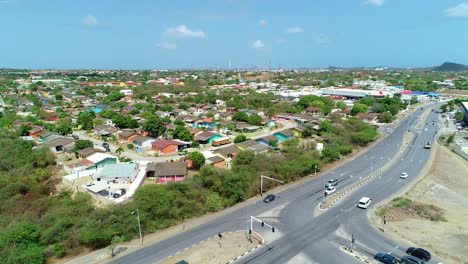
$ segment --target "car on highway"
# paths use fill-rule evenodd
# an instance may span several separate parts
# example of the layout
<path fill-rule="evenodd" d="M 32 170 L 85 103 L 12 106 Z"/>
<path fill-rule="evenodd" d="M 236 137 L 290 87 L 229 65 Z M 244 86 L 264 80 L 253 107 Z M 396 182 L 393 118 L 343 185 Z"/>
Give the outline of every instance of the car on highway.
<path fill-rule="evenodd" d="M 332 186 L 331 186 L 327 188 L 326 188 L 325 192 L 328 196 L 329 195 L 335 192 L 336 190 L 336 188 Z"/>
<path fill-rule="evenodd" d="M 374 257 L 374 259 L 375 259 L 382 263 L 389 264 L 394 264 L 398 263 L 396 258 L 393 256 L 389 254 L 381 253 L 376 253 Z"/>
<path fill-rule="evenodd" d="M 338 185 L 338 180 L 336 179 L 331 179 L 326 183 L 325 187 L 327 188 L 329 187 Z"/>
<path fill-rule="evenodd" d="M 362 197 L 359 201 L 357 207 L 364 209 L 367 209 L 370 205 L 372 200 L 368 197 Z"/>
<path fill-rule="evenodd" d="M 268 203 L 274 201 L 276 198 L 276 196 L 272 194 L 270 194 L 266 196 L 263 201 L 266 203 Z"/>
<path fill-rule="evenodd" d="M 428 261 L 431 259 L 431 253 L 424 249 L 420 248 L 411 247 L 406 250 L 406 253 L 413 256 L 423 260 Z"/>
<path fill-rule="evenodd" d="M 425 262 L 425 261 L 413 256 L 409 255 L 406 256 L 405 256 L 401 259 L 401 263 L 404 264 L 424 264 Z"/>
<path fill-rule="evenodd" d="M 406 179 L 408 177 L 408 173 L 407 172 L 403 172 L 400 174 L 400 178 Z"/>

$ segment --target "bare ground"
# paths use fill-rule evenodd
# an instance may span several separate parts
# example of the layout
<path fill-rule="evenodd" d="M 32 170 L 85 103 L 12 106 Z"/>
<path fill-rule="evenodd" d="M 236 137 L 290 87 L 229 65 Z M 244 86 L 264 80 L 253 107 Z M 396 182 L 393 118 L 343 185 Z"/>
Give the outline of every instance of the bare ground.
<path fill-rule="evenodd" d="M 414 206 L 394 207 L 394 201 L 384 206 L 394 208 L 386 212 L 387 220 L 384 233 L 393 239 L 409 245 L 416 245 L 427 249 L 434 253 L 438 259 L 442 260 L 446 263 L 458 264 L 463 263 L 468 263 L 468 163 L 464 160 L 444 147 L 434 143 L 434 153 L 425 169 L 421 172 L 420 179 L 411 189 L 402 196 L 425 208 L 433 208 L 432 213 L 442 215 L 441 219 L 431 221 L 430 217 L 418 214 Z M 378 227 L 382 227 L 381 212 L 377 211 L 378 216 L 373 217 L 374 224 Z"/>

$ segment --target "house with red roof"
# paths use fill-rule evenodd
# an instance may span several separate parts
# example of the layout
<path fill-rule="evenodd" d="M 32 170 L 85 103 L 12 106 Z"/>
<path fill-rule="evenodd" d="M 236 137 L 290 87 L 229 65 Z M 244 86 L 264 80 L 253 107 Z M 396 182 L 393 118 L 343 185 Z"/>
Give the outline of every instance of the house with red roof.
<path fill-rule="evenodd" d="M 175 141 L 167 140 L 157 140 L 153 142 L 152 143 L 152 150 L 159 154 L 160 155 L 166 155 L 175 154 L 179 151 L 178 150 L 180 143 Z"/>

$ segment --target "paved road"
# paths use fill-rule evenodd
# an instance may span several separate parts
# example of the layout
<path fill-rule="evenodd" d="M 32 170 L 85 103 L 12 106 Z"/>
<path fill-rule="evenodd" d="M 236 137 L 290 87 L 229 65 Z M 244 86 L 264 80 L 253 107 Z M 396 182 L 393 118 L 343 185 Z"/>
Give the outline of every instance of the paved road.
<path fill-rule="evenodd" d="M 357 246 L 368 248 L 369 254 L 378 251 L 388 252 L 395 248 L 395 243 L 386 239 L 368 223 L 368 211 L 353 207 L 362 196 L 372 197 L 374 204 L 388 197 L 400 189 L 417 175 L 429 157 L 430 151 L 423 149 L 424 142 L 433 140 L 436 126 L 430 126 L 428 132 L 415 128 L 424 111 L 418 110 L 403 120 L 389 136 L 360 156 L 331 171 L 323 173 L 322 177 L 312 179 L 277 194 L 281 197 L 268 205 L 260 201 L 232 212 L 171 238 L 130 253 L 112 261 L 112 263 L 153 263 L 217 233 L 248 228 L 250 216 L 258 216 L 277 228 L 277 232 L 273 234 L 268 230 L 262 230 L 258 224 L 253 228 L 267 238 L 267 245 L 239 260 L 238 263 L 359 263 L 338 249 L 339 243 L 345 243 L 344 237 L 354 234 Z M 415 138 L 397 163 L 381 177 L 358 189 L 326 212 L 318 210 L 317 206 L 322 196 L 324 179 L 335 178 L 339 179 L 341 188 L 356 181 L 381 167 L 391 159 L 399 150 L 404 135 L 409 129 L 415 134 Z M 402 171 L 408 171 L 410 178 L 400 181 L 399 176 Z M 435 114 L 430 112 L 428 120 L 435 119 Z M 403 252 L 397 249 L 394 254 L 401 256 Z"/>

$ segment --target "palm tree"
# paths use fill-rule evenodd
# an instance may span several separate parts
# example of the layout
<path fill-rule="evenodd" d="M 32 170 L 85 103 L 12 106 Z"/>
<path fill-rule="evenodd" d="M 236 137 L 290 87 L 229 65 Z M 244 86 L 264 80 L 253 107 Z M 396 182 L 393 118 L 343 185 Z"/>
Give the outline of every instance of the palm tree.
<path fill-rule="evenodd" d="M 115 151 L 118 155 L 120 159 L 120 157 L 121 153 L 124 152 L 124 149 L 120 147 L 115 150 Z"/>

